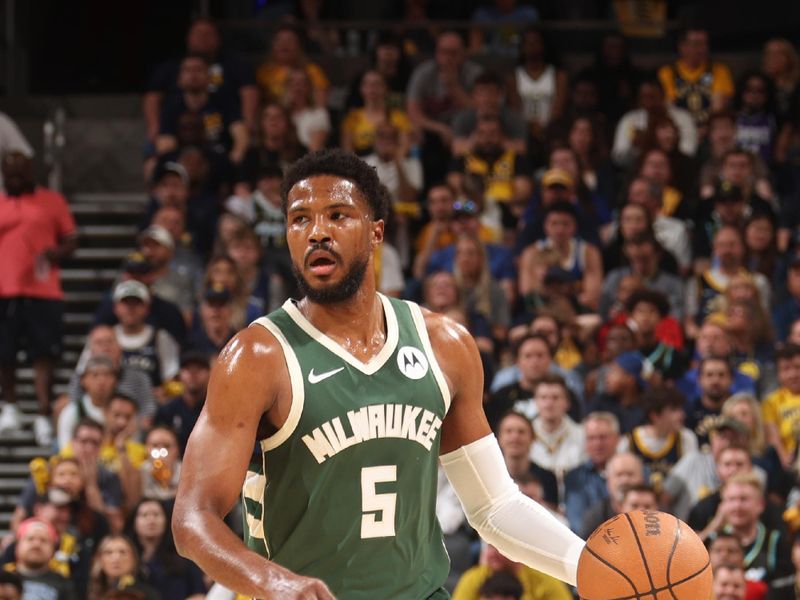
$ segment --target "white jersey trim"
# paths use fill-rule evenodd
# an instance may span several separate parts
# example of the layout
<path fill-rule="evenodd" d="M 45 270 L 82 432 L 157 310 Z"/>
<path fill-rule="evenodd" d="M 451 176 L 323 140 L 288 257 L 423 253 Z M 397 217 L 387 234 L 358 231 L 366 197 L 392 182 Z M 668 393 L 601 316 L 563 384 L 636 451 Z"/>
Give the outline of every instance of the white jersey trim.
<path fill-rule="evenodd" d="M 304 407 L 304 386 L 301 368 L 295 353 L 288 341 L 278 327 L 266 317 L 262 317 L 252 322 L 263 327 L 275 336 L 282 348 L 285 361 L 289 374 L 292 392 L 291 405 L 288 417 L 283 425 L 276 433 L 260 442 L 261 448 L 264 452 L 275 449 L 293 434 L 299 422 Z"/>
<path fill-rule="evenodd" d="M 383 305 L 387 329 L 387 339 L 381 351 L 365 363 L 348 352 L 339 344 L 329 337 L 315 326 L 303 315 L 291 298 L 284 303 L 283 308 L 289 316 L 297 325 L 317 342 L 350 365 L 367 375 L 371 375 L 377 372 L 393 354 L 397 346 L 399 337 L 399 330 L 396 316 L 389 300 L 382 294 L 378 293 Z"/>
<path fill-rule="evenodd" d="M 428 357 L 429 362 L 435 379 L 441 392 L 446 415 L 449 410 L 451 401 L 451 396 L 450 391 L 443 373 L 434 354 L 430 340 L 422 311 L 418 304 L 407 301 L 406 302 L 410 309 L 411 315 L 424 350 Z"/>

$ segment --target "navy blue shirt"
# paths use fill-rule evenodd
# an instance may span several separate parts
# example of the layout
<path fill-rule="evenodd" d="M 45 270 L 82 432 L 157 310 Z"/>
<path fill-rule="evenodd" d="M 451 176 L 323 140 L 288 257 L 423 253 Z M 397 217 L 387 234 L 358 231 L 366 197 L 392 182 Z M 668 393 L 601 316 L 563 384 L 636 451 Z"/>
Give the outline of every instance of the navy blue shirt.
<path fill-rule="evenodd" d="M 608 498 L 608 492 L 604 475 L 591 461 L 587 462 L 566 473 L 564 480 L 565 500 L 565 512 L 571 528 L 575 532 L 580 531 L 585 513 L 599 501 Z"/>
<path fill-rule="evenodd" d="M 165 425 L 173 429 L 176 433 L 181 449 L 182 455 L 185 450 L 188 439 L 198 419 L 204 404 L 204 400 L 193 407 L 186 402 L 181 395 L 170 400 L 166 404 L 159 406 L 154 418 L 154 425 Z"/>

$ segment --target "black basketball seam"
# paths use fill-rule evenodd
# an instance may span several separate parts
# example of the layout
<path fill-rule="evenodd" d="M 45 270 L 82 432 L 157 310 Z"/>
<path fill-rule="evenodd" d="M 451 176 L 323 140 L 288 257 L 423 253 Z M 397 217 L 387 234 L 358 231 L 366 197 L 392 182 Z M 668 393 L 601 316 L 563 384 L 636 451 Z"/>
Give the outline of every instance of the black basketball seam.
<path fill-rule="evenodd" d="M 586 546 L 587 551 L 598 560 L 609 568 L 623 577 L 629 584 L 634 591 L 634 595 L 625 597 L 631 599 L 640 599 L 641 595 L 638 591 L 637 587 L 627 575 L 605 559 L 597 554 L 592 548 Z"/>
<path fill-rule="evenodd" d="M 640 555 L 642 559 L 651 588 L 647 594 L 651 594 L 655 597 L 656 595 L 654 591 L 656 586 L 655 586 L 644 551 L 635 527 L 629 514 L 626 513 L 625 516 L 629 524 L 640 552 Z"/>
<path fill-rule="evenodd" d="M 675 535 L 672 548 L 669 555 L 666 570 L 666 580 L 668 588 L 673 600 L 678 600 L 673 591 L 671 586 L 670 573 L 672 560 L 678 544 L 681 538 L 681 521 L 675 516 L 676 524 Z"/>

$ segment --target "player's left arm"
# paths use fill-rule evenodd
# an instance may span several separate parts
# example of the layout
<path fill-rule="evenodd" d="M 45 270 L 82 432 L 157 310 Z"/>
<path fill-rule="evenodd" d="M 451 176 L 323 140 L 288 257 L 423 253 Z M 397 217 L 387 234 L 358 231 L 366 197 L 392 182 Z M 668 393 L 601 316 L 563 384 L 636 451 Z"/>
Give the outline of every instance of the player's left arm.
<path fill-rule="evenodd" d="M 425 311 L 425 318 L 434 353 L 447 381 L 452 399 L 448 413 L 443 423 L 440 460 L 471 524 L 481 536 L 508 557 L 573 585 L 576 581 L 577 563 L 585 543 L 539 504 L 522 494 L 509 475 L 499 447 L 486 419 L 482 406 L 483 370 L 475 342 L 467 331 L 449 318 Z"/>

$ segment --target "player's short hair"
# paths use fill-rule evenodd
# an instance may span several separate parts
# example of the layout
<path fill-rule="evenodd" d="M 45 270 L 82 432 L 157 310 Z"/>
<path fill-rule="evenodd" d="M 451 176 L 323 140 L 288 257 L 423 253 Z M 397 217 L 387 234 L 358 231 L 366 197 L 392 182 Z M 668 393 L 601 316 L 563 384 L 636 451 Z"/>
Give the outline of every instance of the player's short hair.
<path fill-rule="evenodd" d="M 281 200 L 282 210 L 285 216 L 287 209 L 289 192 L 298 182 L 319 175 L 329 175 L 352 181 L 358 188 L 369 204 L 373 220 L 386 220 L 388 214 L 389 198 L 388 193 L 378 178 L 376 170 L 368 165 L 355 154 L 338 149 L 326 149 L 307 154 L 290 166 L 285 175 L 281 188 Z"/>
<path fill-rule="evenodd" d="M 685 404 L 685 399 L 682 393 L 674 388 L 663 386 L 657 386 L 646 389 L 643 393 L 640 400 L 646 416 L 649 420 L 651 414 L 660 415 L 666 408 L 677 407 L 683 408 Z"/>
<path fill-rule="evenodd" d="M 670 310 L 670 306 L 669 301 L 665 294 L 653 289 L 644 288 L 634 291 L 628 299 L 626 307 L 629 313 L 632 313 L 636 306 L 641 303 L 650 304 L 658 311 L 662 318 L 668 315 Z"/>
<path fill-rule="evenodd" d="M 613 413 L 606 411 L 594 411 L 585 416 L 583 420 L 583 424 L 584 426 L 591 421 L 600 421 L 609 424 L 614 433 L 619 434 L 620 432 L 620 425 L 619 420 Z"/>
<path fill-rule="evenodd" d="M 510 597 L 519 600 L 522 596 L 524 589 L 518 578 L 511 573 L 504 571 L 499 571 L 494 573 L 484 581 L 479 590 L 479 597 L 491 599 L 497 597 L 505 598 Z"/>

